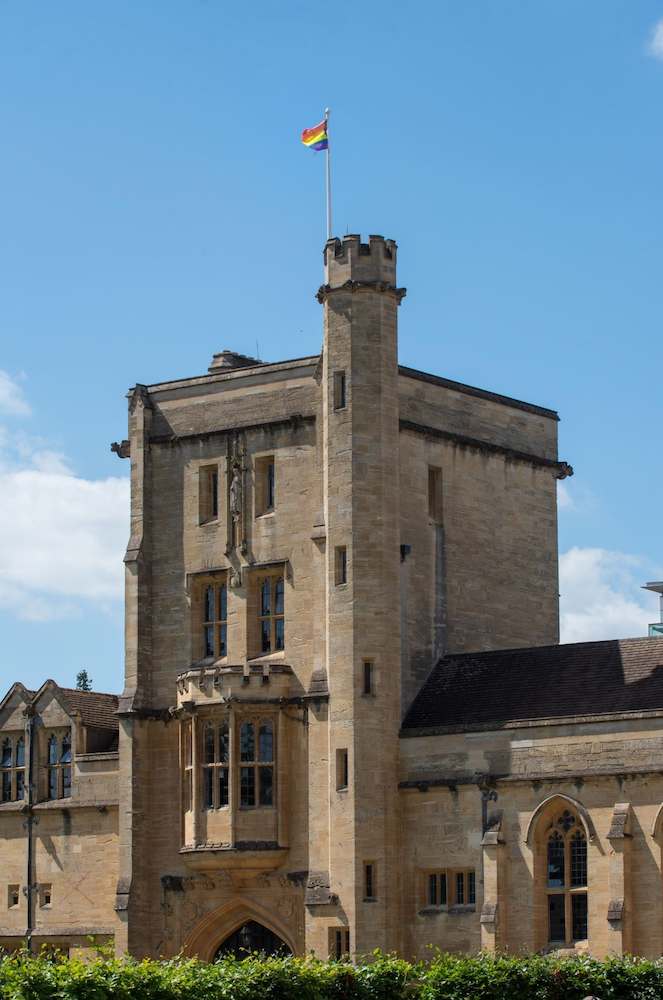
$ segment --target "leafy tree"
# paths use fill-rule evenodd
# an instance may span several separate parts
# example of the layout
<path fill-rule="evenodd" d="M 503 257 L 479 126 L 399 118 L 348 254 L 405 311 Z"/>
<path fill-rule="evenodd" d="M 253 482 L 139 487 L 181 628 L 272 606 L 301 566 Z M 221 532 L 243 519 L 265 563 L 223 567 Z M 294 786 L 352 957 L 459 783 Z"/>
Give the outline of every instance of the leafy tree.
<path fill-rule="evenodd" d="M 87 692 L 92 691 L 92 679 L 89 678 L 86 670 L 82 670 L 77 674 L 76 685 L 76 689 Z"/>

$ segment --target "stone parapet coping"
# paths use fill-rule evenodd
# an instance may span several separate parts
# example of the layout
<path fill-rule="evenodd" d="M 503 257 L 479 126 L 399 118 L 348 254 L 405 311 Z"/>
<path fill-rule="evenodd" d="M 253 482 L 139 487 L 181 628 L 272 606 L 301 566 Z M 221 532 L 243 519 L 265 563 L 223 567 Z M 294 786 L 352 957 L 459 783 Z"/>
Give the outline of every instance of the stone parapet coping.
<path fill-rule="evenodd" d="M 556 411 L 499 394 L 488 390 L 484 390 L 438 376 L 399 365 L 398 371 L 401 376 L 441 386 L 463 394 L 470 395 L 529 412 L 544 416 L 556 421 L 560 421 Z"/>
<path fill-rule="evenodd" d="M 76 800 L 72 798 L 64 798 L 60 799 L 48 800 L 35 803 L 32 807 L 34 812 L 49 811 L 69 811 L 75 809 L 87 809 L 96 808 L 100 810 L 119 807 L 119 799 L 89 800 Z M 23 800 L 0 803 L 0 812 L 25 812 L 28 804 Z"/>
<path fill-rule="evenodd" d="M 261 375 L 286 371 L 290 369 L 300 369 L 317 365 L 321 356 L 317 354 L 312 356 L 273 363 L 260 362 L 254 365 L 237 369 L 233 369 L 219 373 L 197 376 L 149 385 L 145 388 L 151 394 L 192 386 L 218 383 L 254 375 Z"/>
<path fill-rule="evenodd" d="M 549 781 L 560 782 L 571 782 L 586 781 L 595 778 L 628 778 L 643 777 L 654 774 L 659 775 L 663 773 L 663 763 L 660 768 L 652 767 L 636 767 L 629 769 L 599 769 L 591 771 L 582 769 L 576 771 L 505 774 L 478 774 L 471 776 L 448 776 L 401 781 L 397 787 L 401 789 L 416 789 L 424 793 L 428 788 L 454 788 L 462 785 L 482 787 L 488 781 L 491 785 L 505 783 L 527 783 Z"/>
<path fill-rule="evenodd" d="M 83 925 L 70 926 L 38 927 L 33 931 L 33 937 L 39 938 L 50 937 L 84 937 L 89 935 L 94 936 L 113 936 L 116 929 L 111 927 L 102 927 Z M 12 930 L 0 927 L 0 938 L 25 939 L 25 929 L 20 931 Z"/>

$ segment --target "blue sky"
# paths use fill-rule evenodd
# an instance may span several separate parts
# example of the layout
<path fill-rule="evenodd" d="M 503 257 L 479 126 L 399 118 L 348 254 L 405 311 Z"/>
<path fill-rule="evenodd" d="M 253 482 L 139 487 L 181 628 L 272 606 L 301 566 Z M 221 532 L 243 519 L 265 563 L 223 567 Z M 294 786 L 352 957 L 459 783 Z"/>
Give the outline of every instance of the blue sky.
<path fill-rule="evenodd" d="M 409 290 L 400 312 L 400 362 L 557 409 L 560 414 L 560 456 L 577 470 L 563 491 L 560 524 L 564 637 L 569 640 L 643 634 L 658 605 L 638 584 L 663 577 L 663 557 L 655 526 L 660 518 L 660 277 L 663 266 L 663 26 L 663 3 L 611 4 L 586 0 L 379 3 L 259 2 L 232 6 L 219 0 L 57 0 L 0 0 L 0 135 L 2 140 L 0 375 L 0 624 L 3 634 L 2 681 L 71 683 L 84 666 L 99 689 L 118 690 L 122 673 L 121 559 L 126 539 L 126 464 L 110 453 L 109 443 L 126 435 L 126 390 L 131 384 L 204 373 L 214 351 L 229 348 L 273 360 L 315 353 L 321 343 L 321 311 L 313 296 L 321 280 L 325 233 L 324 158 L 301 147 L 298 136 L 331 109 L 334 231 L 384 234 L 399 243 L 399 279 Z"/>

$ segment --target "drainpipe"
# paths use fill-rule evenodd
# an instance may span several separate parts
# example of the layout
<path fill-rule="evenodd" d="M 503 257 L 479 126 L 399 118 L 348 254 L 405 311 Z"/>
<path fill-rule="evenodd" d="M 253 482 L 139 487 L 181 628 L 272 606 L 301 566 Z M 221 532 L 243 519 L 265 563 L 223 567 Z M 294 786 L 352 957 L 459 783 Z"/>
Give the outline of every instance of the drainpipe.
<path fill-rule="evenodd" d="M 39 886 L 36 881 L 35 862 L 35 850 L 33 832 L 33 826 L 39 824 L 39 818 L 34 815 L 34 806 L 36 795 L 35 778 L 37 751 L 37 745 L 35 737 L 35 729 L 41 722 L 34 706 L 30 705 L 23 711 L 26 718 L 24 726 L 26 738 L 26 743 L 28 772 L 26 785 L 27 793 L 27 800 L 23 808 L 27 817 L 23 824 L 23 828 L 27 830 L 27 885 L 22 889 L 27 901 L 26 947 L 30 957 L 34 957 L 35 951 L 33 941 L 36 919 L 36 905 Z"/>

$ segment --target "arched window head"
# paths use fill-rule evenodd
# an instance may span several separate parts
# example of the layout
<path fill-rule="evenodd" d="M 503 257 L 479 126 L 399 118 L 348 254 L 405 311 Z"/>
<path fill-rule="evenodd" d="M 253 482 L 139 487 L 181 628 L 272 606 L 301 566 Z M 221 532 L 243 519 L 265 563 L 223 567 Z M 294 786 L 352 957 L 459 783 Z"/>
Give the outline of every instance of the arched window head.
<path fill-rule="evenodd" d="M 587 891 L 588 867 L 587 839 L 583 824 L 572 810 L 558 807 L 556 811 L 548 812 L 549 820 L 545 831 L 543 844 L 546 869 L 547 940 L 551 943 L 569 945 L 588 938 L 588 902 Z"/>
<path fill-rule="evenodd" d="M 48 756 L 47 761 L 50 766 L 58 763 L 58 742 L 57 738 L 54 734 L 49 737 L 48 744 Z"/>
<path fill-rule="evenodd" d="M 61 750 L 60 763 L 65 764 L 71 764 L 71 738 L 69 734 L 66 734 L 62 740 Z"/>

